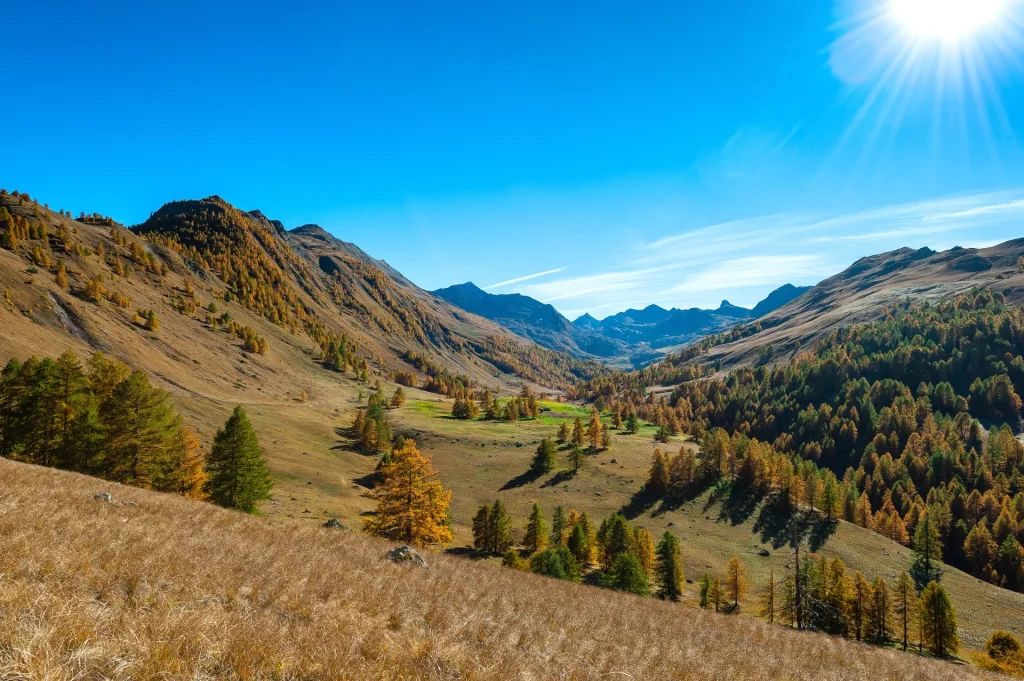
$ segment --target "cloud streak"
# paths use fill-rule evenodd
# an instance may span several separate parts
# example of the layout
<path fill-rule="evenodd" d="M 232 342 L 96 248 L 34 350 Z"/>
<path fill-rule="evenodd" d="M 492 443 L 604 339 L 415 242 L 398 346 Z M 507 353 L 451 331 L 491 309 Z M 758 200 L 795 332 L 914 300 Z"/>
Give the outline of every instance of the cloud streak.
<path fill-rule="evenodd" d="M 570 268 L 572 266 L 564 266 L 561 267 L 523 276 L 511 279 L 483 287 L 484 290 L 488 290 L 526 281 L 557 273 L 558 273 Z"/>

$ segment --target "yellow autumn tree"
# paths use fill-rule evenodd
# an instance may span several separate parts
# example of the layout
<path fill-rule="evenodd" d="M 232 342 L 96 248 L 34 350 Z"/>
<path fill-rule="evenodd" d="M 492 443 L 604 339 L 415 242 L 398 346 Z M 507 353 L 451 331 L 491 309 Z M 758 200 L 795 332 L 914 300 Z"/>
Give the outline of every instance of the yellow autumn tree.
<path fill-rule="evenodd" d="M 453 537 L 448 520 L 448 510 L 451 499 L 451 491 L 443 488 L 432 466 L 431 460 L 420 452 L 413 441 L 408 440 L 391 454 L 391 461 L 381 466 L 379 471 L 381 479 L 375 490 L 374 496 L 378 504 L 376 514 L 366 520 L 364 530 L 370 534 L 419 546 L 445 545 L 451 542 Z"/>
<path fill-rule="evenodd" d="M 728 598 L 731 602 L 734 609 L 739 608 L 739 601 L 746 595 L 746 581 L 744 575 L 744 569 L 737 556 L 730 559 L 727 568 L 726 587 Z"/>

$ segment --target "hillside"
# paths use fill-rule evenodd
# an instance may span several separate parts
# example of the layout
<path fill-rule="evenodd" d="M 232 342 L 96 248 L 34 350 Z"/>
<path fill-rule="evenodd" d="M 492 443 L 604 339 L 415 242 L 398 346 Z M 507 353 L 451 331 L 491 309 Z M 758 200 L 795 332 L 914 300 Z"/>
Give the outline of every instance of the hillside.
<path fill-rule="evenodd" d="M 1018 258 L 1024 255 L 1024 239 L 1017 239 L 984 249 L 960 248 L 939 252 L 926 248 L 916 250 L 905 248 L 860 259 L 845 270 L 821 282 L 802 295 L 761 318 L 737 340 L 720 344 L 710 350 L 700 361 L 721 361 L 724 366 L 748 365 L 756 361 L 761 348 L 772 346 L 776 357 L 786 357 L 799 347 L 807 347 L 837 328 L 882 319 L 889 308 L 907 299 L 935 302 L 977 286 L 989 287 L 1003 294 L 1009 302 L 1021 302 L 1024 298 L 1024 276 L 1018 269 Z"/>
<path fill-rule="evenodd" d="M 0 575 L 0 666 L 13 678 L 64 680 L 83 678 L 363 678 L 582 679 L 613 675 L 629 678 L 748 679 L 821 679 L 823 668 L 834 679 L 876 679 L 881 668 L 889 679 L 948 680 L 998 678 L 971 668 L 636 597 L 558 581 L 428 552 L 425 570 L 385 562 L 386 542 L 289 521 L 274 522 L 175 497 L 108 485 L 91 478 L 0 460 Z M 93 500 L 94 493 L 110 490 L 114 503 Z"/>

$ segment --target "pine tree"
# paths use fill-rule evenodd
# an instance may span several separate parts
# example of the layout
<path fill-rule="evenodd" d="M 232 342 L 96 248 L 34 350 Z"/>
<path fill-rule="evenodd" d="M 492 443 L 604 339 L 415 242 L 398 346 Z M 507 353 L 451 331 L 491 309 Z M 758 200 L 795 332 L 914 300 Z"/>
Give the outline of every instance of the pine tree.
<path fill-rule="evenodd" d="M 566 537 L 566 529 L 565 510 L 563 506 L 557 506 L 553 512 L 553 516 L 550 542 L 552 546 L 561 546 L 565 545 Z"/>
<path fill-rule="evenodd" d="M 915 558 L 910 570 L 910 574 L 913 578 L 919 590 L 923 590 L 924 586 L 933 581 L 940 581 L 942 572 L 938 563 L 942 558 L 941 540 L 937 524 L 932 520 L 930 511 L 924 510 L 915 529 L 912 546 L 915 554 Z"/>
<path fill-rule="evenodd" d="M 573 527 L 568 538 L 567 547 L 581 566 L 584 566 L 590 562 L 591 549 L 590 538 L 583 523 L 576 523 Z"/>
<path fill-rule="evenodd" d="M 451 542 L 452 534 L 448 514 L 452 491 L 444 489 L 438 480 L 430 459 L 422 454 L 412 440 L 406 440 L 400 448 L 396 448 L 391 454 L 391 462 L 380 469 L 381 480 L 374 491 L 374 497 L 377 501 L 377 513 L 366 521 L 365 530 L 370 534 L 420 546 L 437 545 L 443 546 Z"/>
<path fill-rule="evenodd" d="M 485 504 L 478 508 L 478 510 L 472 521 L 472 530 L 474 541 L 474 548 L 480 552 L 491 552 L 493 549 L 493 543 L 491 539 L 491 528 L 490 515 L 491 509 L 489 505 Z"/>
<path fill-rule="evenodd" d="M 217 432 L 207 464 L 208 481 L 207 491 L 212 501 L 219 505 L 252 513 L 257 512 L 260 502 L 270 498 L 272 479 L 267 463 L 262 455 L 257 436 L 243 408 L 237 405 L 224 427 Z"/>
<path fill-rule="evenodd" d="M 711 595 L 713 583 L 711 576 L 707 573 L 704 573 L 701 578 L 700 582 L 699 599 L 699 607 L 706 610 L 712 607 Z"/>
<path fill-rule="evenodd" d="M 574 473 L 577 473 L 583 465 L 584 459 L 584 454 L 582 448 L 574 444 L 569 451 L 569 463 Z"/>
<path fill-rule="evenodd" d="M 526 548 L 532 553 L 543 550 L 547 547 L 548 541 L 547 529 L 543 514 L 539 505 L 534 502 L 526 527 L 523 543 Z"/>
<path fill-rule="evenodd" d="M 921 597 L 921 613 L 923 640 L 923 645 L 927 645 L 933 655 L 940 658 L 952 656 L 958 651 L 960 642 L 957 631 L 957 619 L 951 603 L 943 587 L 933 580 L 923 591 Z"/>
<path fill-rule="evenodd" d="M 657 561 L 656 573 L 661 586 L 659 594 L 661 598 L 676 601 L 680 600 L 682 592 L 684 578 L 679 540 L 670 532 L 666 531 L 657 547 Z"/>
<path fill-rule="evenodd" d="M 601 579 L 601 585 L 607 588 L 633 593 L 639 595 L 650 595 L 648 576 L 639 558 L 633 552 L 625 552 L 616 557 Z"/>
<path fill-rule="evenodd" d="M 530 569 L 534 573 L 554 578 L 577 582 L 581 581 L 580 568 L 570 551 L 565 546 L 553 546 L 531 557 L 530 562 Z"/>
<path fill-rule="evenodd" d="M 908 648 L 909 640 L 909 632 L 913 628 L 915 617 L 918 611 L 917 597 L 912 579 L 907 572 L 901 572 L 893 591 L 893 604 L 902 647 L 905 652 Z"/>
<path fill-rule="evenodd" d="M 726 592 L 728 599 L 732 601 L 733 610 L 738 610 L 739 606 L 739 600 L 745 597 L 747 587 L 744 573 L 744 569 L 737 556 L 730 559 L 727 567 L 726 584 Z"/>
<path fill-rule="evenodd" d="M 169 463 L 177 457 L 183 425 L 181 418 L 175 411 L 166 392 L 153 387 L 143 372 L 134 371 L 114 388 L 109 399 L 102 405 L 100 415 L 105 428 L 104 452 L 101 467 L 103 477 L 125 484 L 148 487 L 168 469 Z"/>
<path fill-rule="evenodd" d="M 504 505 L 499 498 L 497 499 L 491 509 L 490 516 L 490 529 L 491 551 L 497 554 L 502 554 L 512 545 L 511 528 L 511 520 Z"/>
<path fill-rule="evenodd" d="M 639 429 L 639 423 L 635 413 L 631 410 L 627 413 L 626 424 L 626 431 L 631 434 L 637 433 Z"/>
<path fill-rule="evenodd" d="M 544 474 L 549 472 L 555 468 L 555 456 L 556 450 L 554 442 L 549 438 L 544 438 L 541 442 L 531 463 L 531 471 L 537 474 Z"/>

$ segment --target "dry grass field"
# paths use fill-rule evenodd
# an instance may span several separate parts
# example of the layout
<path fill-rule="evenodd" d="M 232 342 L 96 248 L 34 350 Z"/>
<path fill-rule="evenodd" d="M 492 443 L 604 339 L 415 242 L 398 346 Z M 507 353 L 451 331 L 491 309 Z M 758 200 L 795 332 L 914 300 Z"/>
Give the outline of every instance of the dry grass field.
<path fill-rule="evenodd" d="M 501 679 L 621 679 L 756 680 L 909 679 L 943 681 L 998 678 L 980 670 L 667 603 L 566 583 L 444 555 L 428 554 L 429 567 L 421 570 L 384 561 L 389 544 L 354 533 L 325 530 L 303 522 L 252 517 L 180 498 L 111 485 L 88 477 L 0 460 L 0 680 L 66 681 L 85 679 Z M 94 492 L 111 491 L 115 504 L 93 500 Z"/>

